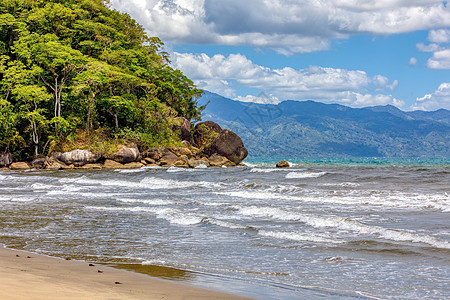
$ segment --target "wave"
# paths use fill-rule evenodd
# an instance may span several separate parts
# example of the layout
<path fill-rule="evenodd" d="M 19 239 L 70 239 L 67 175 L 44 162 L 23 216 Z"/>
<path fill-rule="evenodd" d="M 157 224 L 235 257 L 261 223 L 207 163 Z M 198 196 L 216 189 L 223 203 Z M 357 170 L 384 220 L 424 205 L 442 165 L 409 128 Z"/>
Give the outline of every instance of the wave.
<path fill-rule="evenodd" d="M 323 243 L 328 243 L 339 244 L 344 242 L 332 239 L 331 238 L 324 235 L 320 235 L 316 233 L 312 234 L 305 233 L 291 232 L 279 232 L 273 231 L 259 230 L 258 233 L 259 234 L 263 236 L 268 237 L 279 239 L 284 239 L 298 241 L 306 242 Z"/>
<path fill-rule="evenodd" d="M 82 177 L 71 179 L 64 178 L 59 180 L 60 182 L 64 183 L 68 182 L 91 186 L 94 185 L 102 186 L 121 187 L 129 188 L 148 189 L 154 190 L 155 189 L 175 189 L 193 187 L 206 187 L 211 188 L 221 186 L 215 183 L 203 181 L 196 182 L 192 181 L 183 181 L 168 179 L 164 179 L 153 177 L 147 177 L 139 181 L 113 180 L 109 180 L 91 179 L 83 175 Z"/>
<path fill-rule="evenodd" d="M 164 208 L 142 207 L 112 207 L 90 206 L 84 207 L 89 210 L 115 211 L 124 212 L 144 212 L 151 213 L 155 214 L 157 218 L 166 220 L 172 224 L 187 226 L 190 225 L 194 225 L 202 223 L 205 219 L 205 217 L 195 215 L 188 213 L 183 212 L 179 210 L 172 208 Z"/>
<path fill-rule="evenodd" d="M 293 195 L 289 193 L 299 191 L 295 188 L 288 189 L 281 187 L 272 187 L 267 189 L 254 191 L 242 190 L 227 192 L 216 192 L 214 194 L 247 199 L 260 200 L 271 199 L 298 202 L 318 203 L 319 204 L 352 206 L 352 209 L 361 210 L 366 210 L 368 207 L 388 209 L 395 208 L 403 209 L 428 210 L 439 210 L 443 212 L 450 212 L 450 195 L 434 194 L 405 193 L 403 192 L 380 192 L 375 194 L 370 191 L 349 190 L 344 193 L 330 195 L 328 191 L 308 191 L 307 195 Z"/>
<path fill-rule="evenodd" d="M 145 169 L 143 168 L 138 168 L 134 169 L 117 169 L 113 171 L 124 174 L 131 173 L 140 173 L 145 171 Z"/>
<path fill-rule="evenodd" d="M 272 168 L 252 168 L 250 171 L 250 172 L 255 173 L 269 173 L 279 171 L 283 171 L 286 169 L 276 168 L 278 169 Z"/>
<path fill-rule="evenodd" d="M 183 168 L 177 167 L 172 167 L 174 166 L 170 167 L 167 170 L 168 173 L 185 172 L 190 172 L 194 170 L 190 169 Z"/>
<path fill-rule="evenodd" d="M 16 195 L 7 195 L 9 196 L 4 195 L 0 195 L 0 201 L 3 202 L 30 202 L 35 201 L 40 199 L 37 197 L 20 196 Z"/>
<path fill-rule="evenodd" d="M 364 234 L 367 235 L 374 235 L 384 239 L 403 242 L 409 242 L 427 244 L 437 248 L 450 249 L 450 242 L 431 236 L 417 234 L 409 231 L 397 229 L 389 229 L 377 226 L 367 225 L 357 221 L 348 218 L 344 218 L 336 216 L 325 217 L 319 216 L 302 214 L 297 212 L 291 212 L 277 208 L 267 207 L 260 207 L 252 206 L 246 207 L 234 206 L 240 214 L 255 217 L 268 217 L 281 220 L 290 221 L 298 221 L 316 228 L 337 228 L 343 230 L 355 232 L 358 235 Z"/>
<path fill-rule="evenodd" d="M 318 178 L 323 176 L 327 174 L 327 172 L 290 172 L 284 177 L 287 179 L 296 179 L 313 178 Z"/>
<path fill-rule="evenodd" d="M 158 199 L 152 200 L 137 199 L 121 198 L 117 198 L 116 200 L 120 202 L 127 203 L 139 203 L 156 206 L 161 206 L 170 205 L 175 203 L 174 201 L 164 200 L 156 200 Z"/>

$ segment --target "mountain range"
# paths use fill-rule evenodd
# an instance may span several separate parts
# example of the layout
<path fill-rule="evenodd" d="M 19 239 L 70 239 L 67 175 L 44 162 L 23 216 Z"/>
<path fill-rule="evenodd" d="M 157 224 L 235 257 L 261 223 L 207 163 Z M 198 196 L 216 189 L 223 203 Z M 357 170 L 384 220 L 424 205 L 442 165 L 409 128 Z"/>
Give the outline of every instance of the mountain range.
<path fill-rule="evenodd" d="M 278 104 L 263 104 L 235 101 L 210 92 L 206 92 L 199 100 L 200 105 L 208 104 L 202 115 L 204 120 L 213 120 L 223 127 L 231 129 L 240 136 L 252 157 L 423 157 L 450 158 L 450 111 L 443 109 L 431 112 L 421 111 L 415 111 L 407 112 L 390 105 L 361 108 L 353 108 L 337 104 L 326 104 L 313 101 L 284 101 Z"/>

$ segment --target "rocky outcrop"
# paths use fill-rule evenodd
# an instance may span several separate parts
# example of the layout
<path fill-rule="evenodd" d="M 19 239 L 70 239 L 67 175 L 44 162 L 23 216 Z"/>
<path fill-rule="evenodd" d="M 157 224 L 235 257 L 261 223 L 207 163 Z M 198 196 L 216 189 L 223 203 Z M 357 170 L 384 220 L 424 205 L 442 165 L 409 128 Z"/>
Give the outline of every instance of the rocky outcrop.
<path fill-rule="evenodd" d="M 101 157 L 101 155 L 95 154 L 88 150 L 81 150 L 77 149 L 69 152 L 62 153 L 59 157 L 58 159 L 65 163 L 66 165 L 70 165 L 72 164 L 77 167 L 80 167 L 89 164 L 98 162 Z"/>
<path fill-rule="evenodd" d="M 240 137 L 230 130 L 222 129 L 217 123 L 210 121 L 196 124 L 193 135 L 195 143 L 202 153 L 208 156 L 215 154 L 225 157 L 237 165 L 248 156 L 248 152 Z"/>
<path fill-rule="evenodd" d="M 134 162 L 140 160 L 140 153 L 136 145 L 127 146 L 121 145 L 120 147 L 119 145 L 119 150 L 110 157 L 107 157 L 119 163 L 124 164 Z"/>
<path fill-rule="evenodd" d="M 11 153 L 9 152 L 0 152 L 0 167 L 5 167 L 11 165 L 13 162 L 13 158 Z"/>
<path fill-rule="evenodd" d="M 190 122 L 183 118 L 178 118 L 179 124 L 179 129 L 184 147 L 162 147 L 150 149 L 141 153 L 136 145 L 120 145 L 114 154 L 103 156 L 90 151 L 77 149 L 72 151 L 63 153 L 55 152 L 50 153 L 48 157 L 35 159 L 31 164 L 23 163 L 11 164 L 10 169 L 19 170 L 25 170 L 30 168 L 52 170 L 79 169 L 119 169 L 140 168 L 144 166 L 178 167 L 183 168 L 230 167 L 239 165 L 248 154 L 241 139 L 232 131 L 221 128 L 218 124 L 211 121 L 201 123 L 196 126 L 191 139 Z M 10 165 L 12 161 L 11 154 L 0 153 L 0 167 Z"/>
<path fill-rule="evenodd" d="M 277 169 L 278 168 L 289 168 L 290 166 L 288 162 L 284 160 L 281 161 L 276 164 Z"/>

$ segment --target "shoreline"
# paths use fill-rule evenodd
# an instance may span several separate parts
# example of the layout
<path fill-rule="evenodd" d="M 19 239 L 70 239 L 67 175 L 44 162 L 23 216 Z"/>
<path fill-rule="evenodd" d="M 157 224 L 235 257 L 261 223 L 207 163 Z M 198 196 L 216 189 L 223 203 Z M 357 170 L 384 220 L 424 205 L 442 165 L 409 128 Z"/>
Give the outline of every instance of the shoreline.
<path fill-rule="evenodd" d="M 0 299 L 7 299 L 145 299 L 251 299 L 245 297 L 196 287 L 177 282 L 162 279 L 100 264 L 90 264 L 84 261 L 66 260 L 21 250 L 16 250 L 0 245 Z"/>

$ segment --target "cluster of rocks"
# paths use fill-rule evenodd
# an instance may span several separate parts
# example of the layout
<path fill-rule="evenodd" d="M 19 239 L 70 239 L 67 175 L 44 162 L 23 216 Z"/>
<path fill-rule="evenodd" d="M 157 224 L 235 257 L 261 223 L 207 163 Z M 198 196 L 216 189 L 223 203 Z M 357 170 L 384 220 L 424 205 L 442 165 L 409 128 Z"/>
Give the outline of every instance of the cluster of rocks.
<path fill-rule="evenodd" d="M 179 133 L 183 140 L 184 147 L 163 147 L 150 149 L 141 153 L 136 145 L 120 145 L 118 151 L 111 155 L 105 156 L 93 153 L 88 150 L 77 149 L 69 152 L 61 153 L 54 152 L 48 157 L 35 159 L 31 163 L 23 162 L 12 162 L 12 156 L 0 153 L 0 167 L 8 167 L 13 170 L 25 170 L 30 168 L 52 170 L 81 169 L 125 169 L 138 168 L 146 166 L 178 167 L 183 168 L 228 167 L 239 165 L 248 153 L 243 144 L 242 140 L 236 134 L 229 130 L 223 129 L 216 123 L 209 121 L 197 124 L 192 135 L 189 122 L 185 119 L 179 122 Z"/>

